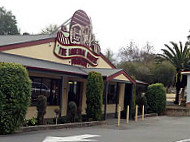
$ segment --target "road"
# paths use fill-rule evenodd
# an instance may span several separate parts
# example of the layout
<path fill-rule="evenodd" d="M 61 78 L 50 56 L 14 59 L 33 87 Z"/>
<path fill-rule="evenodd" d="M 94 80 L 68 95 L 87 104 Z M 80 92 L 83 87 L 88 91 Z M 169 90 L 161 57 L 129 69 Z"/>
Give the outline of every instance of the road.
<path fill-rule="evenodd" d="M 90 127 L 80 128 L 61 129 L 53 130 L 39 131 L 22 133 L 10 135 L 0 136 L 0 142 L 53 142 L 73 141 L 92 141 L 92 140 L 100 142 L 178 142 L 189 142 L 187 141 L 181 141 L 190 138 L 190 117 L 172 117 L 162 116 L 160 117 L 156 117 L 146 118 L 145 121 L 140 121 L 136 122 L 132 121 L 127 125 L 126 125 L 124 120 L 121 121 L 121 126 L 117 128 L 116 120 L 109 120 L 107 125 Z"/>

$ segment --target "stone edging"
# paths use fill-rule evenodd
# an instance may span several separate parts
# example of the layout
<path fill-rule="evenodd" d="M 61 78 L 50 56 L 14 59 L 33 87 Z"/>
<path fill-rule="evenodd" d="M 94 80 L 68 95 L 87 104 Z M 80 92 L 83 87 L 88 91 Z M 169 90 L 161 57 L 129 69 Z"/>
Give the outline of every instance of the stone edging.
<path fill-rule="evenodd" d="M 104 125 L 108 123 L 105 121 L 92 121 L 90 122 L 81 122 L 73 123 L 69 123 L 54 125 L 40 125 L 36 126 L 22 127 L 15 132 L 15 133 L 28 132 L 34 131 L 45 130 L 59 129 L 66 128 L 72 128 L 87 127 L 99 125 Z"/>
<path fill-rule="evenodd" d="M 156 113 L 151 113 L 149 114 L 145 114 L 144 117 L 154 117 L 159 115 Z M 143 115 L 139 115 L 138 118 L 141 118 L 142 116 Z"/>

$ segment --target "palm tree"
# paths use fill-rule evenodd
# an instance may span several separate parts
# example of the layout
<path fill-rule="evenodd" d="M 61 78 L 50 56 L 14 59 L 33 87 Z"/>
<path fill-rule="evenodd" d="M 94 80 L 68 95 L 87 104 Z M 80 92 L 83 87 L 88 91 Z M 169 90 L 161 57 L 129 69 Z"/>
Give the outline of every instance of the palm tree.
<path fill-rule="evenodd" d="M 164 45 L 168 48 L 166 49 L 161 49 L 163 52 L 163 54 L 160 54 L 161 56 L 170 62 L 175 66 L 177 73 L 175 81 L 176 81 L 176 92 L 175 103 L 178 103 L 179 101 L 179 92 L 180 88 L 184 88 L 186 84 L 186 78 L 185 76 L 181 77 L 181 71 L 185 71 L 190 69 L 190 51 L 189 44 L 190 43 L 186 42 L 184 48 L 181 41 L 180 43 L 179 41 L 179 46 L 176 44 L 178 43 L 170 42 L 173 47 L 174 48 L 172 48 L 166 44 Z"/>

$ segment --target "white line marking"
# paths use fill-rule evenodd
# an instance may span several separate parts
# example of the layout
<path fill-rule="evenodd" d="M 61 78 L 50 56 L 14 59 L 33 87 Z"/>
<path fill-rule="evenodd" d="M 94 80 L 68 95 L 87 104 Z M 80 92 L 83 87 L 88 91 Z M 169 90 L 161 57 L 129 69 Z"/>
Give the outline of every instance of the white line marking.
<path fill-rule="evenodd" d="M 186 139 L 177 141 L 175 142 L 190 142 L 190 139 Z"/>
<path fill-rule="evenodd" d="M 89 134 L 85 134 L 83 135 L 72 136 L 64 137 L 54 137 L 48 136 L 41 142 L 68 142 L 73 141 L 77 142 L 84 141 L 82 142 L 88 141 L 86 142 L 91 141 L 98 141 L 96 140 L 89 139 L 87 138 L 98 137 L 101 135 L 93 135 Z"/>

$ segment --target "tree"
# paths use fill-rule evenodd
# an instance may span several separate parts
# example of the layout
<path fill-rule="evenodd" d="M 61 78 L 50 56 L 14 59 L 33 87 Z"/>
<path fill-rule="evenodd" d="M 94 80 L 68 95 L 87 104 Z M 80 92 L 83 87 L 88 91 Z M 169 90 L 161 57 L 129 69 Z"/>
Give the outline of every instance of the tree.
<path fill-rule="evenodd" d="M 121 51 L 119 56 L 120 56 L 122 61 L 127 62 L 125 61 L 134 62 L 141 62 L 146 63 L 153 59 L 154 59 L 154 57 L 153 50 L 154 50 L 153 46 L 149 44 L 149 43 L 148 41 L 144 47 L 140 49 L 135 42 L 131 41 L 128 46 L 120 49 Z"/>
<path fill-rule="evenodd" d="M 16 18 L 12 13 L 11 11 L 6 11 L 4 7 L 0 7 L 0 35 L 14 35 L 19 34 L 19 32 L 16 24 L 17 24 Z"/>
<path fill-rule="evenodd" d="M 158 64 L 157 63 L 153 71 L 153 78 L 154 82 L 152 83 L 162 83 L 167 89 L 174 84 L 175 79 L 174 79 L 176 74 L 176 70 L 174 66 L 170 62 L 166 61 L 164 61 L 162 62 Z"/>
<path fill-rule="evenodd" d="M 88 76 L 88 80 L 86 92 L 86 105 L 87 103 L 86 113 L 88 118 L 94 120 L 98 120 L 98 121 L 102 119 L 102 111 L 103 95 L 104 85 L 103 78 L 101 74 L 97 72 L 91 71 Z"/>
<path fill-rule="evenodd" d="M 43 29 L 42 28 L 41 34 L 50 34 L 58 28 L 59 27 L 55 24 L 56 25 L 51 24 L 50 25 Z"/>
<path fill-rule="evenodd" d="M 12 63 L 0 63 L 0 134 L 6 134 L 11 133 L 13 132 L 23 124 L 27 110 L 28 107 L 30 103 L 31 91 L 31 81 L 28 74 L 27 70 L 21 65 Z"/>
<path fill-rule="evenodd" d="M 144 49 L 140 49 L 134 42 L 130 42 L 130 45 L 125 48 L 122 49 L 120 55 L 120 56 L 122 60 L 118 63 L 117 67 L 120 68 L 124 69 L 127 73 L 128 72 L 131 76 L 134 75 L 138 81 L 139 80 L 149 83 L 152 83 L 152 72 L 151 72 L 155 65 L 154 60 L 155 55 L 154 55 L 150 49 L 148 49 L 149 47 L 149 45 L 144 47 Z M 152 45 L 150 48 L 153 48 Z"/>
<path fill-rule="evenodd" d="M 158 83 L 163 83 L 165 87 L 169 88 L 173 83 L 175 75 L 175 71 L 173 65 L 171 65 L 168 61 L 167 63 L 163 57 L 162 60 L 158 60 L 157 56 L 154 53 L 154 51 L 153 46 L 152 46 L 147 42 L 145 46 L 144 47 L 140 49 L 136 44 L 135 42 L 130 42 L 130 43 L 127 47 L 122 49 L 121 51 L 122 61 L 116 66 L 123 69 L 127 72 L 128 72 L 130 76 L 134 75 L 138 81 L 139 80 L 146 82 L 150 84 L 160 82 Z"/>
<path fill-rule="evenodd" d="M 113 64 L 117 63 L 116 62 L 116 61 L 113 56 L 114 56 L 113 50 L 112 52 L 111 49 L 107 48 L 106 50 L 105 57 Z"/>
<path fill-rule="evenodd" d="M 184 48 L 181 41 L 180 43 L 179 41 L 179 46 L 176 44 L 178 43 L 170 42 L 173 48 L 172 48 L 166 44 L 164 45 L 168 48 L 166 49 L 161 49 L 163 52 L 163 54 L 158 54 L 162 57 L 170 62 L 175 66 L 177 74 L 176 77 L 175 82 L 176 80 L 176 92 L 175 103 L 177 104 L 179 100 L 179 94 L 180 88 L 184 88 L 186 84 L 186 78 L 185 76 L 181 77 L 181 71 L 185 71 L 190 69 L 190 48 L 188 47 L 189 43 L 187 42 L 186 41 Z"/>

